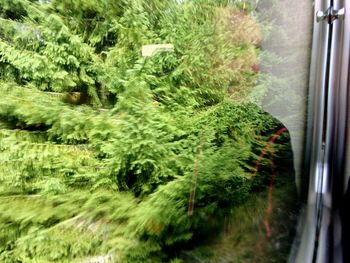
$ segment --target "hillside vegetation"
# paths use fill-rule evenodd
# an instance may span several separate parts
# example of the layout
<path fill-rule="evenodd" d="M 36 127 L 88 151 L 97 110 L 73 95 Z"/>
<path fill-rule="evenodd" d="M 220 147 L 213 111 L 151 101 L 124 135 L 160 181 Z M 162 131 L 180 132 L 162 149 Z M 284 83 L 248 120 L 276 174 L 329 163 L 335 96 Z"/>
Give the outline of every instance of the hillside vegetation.
<path fill-rule="evenodd" d="M 283 125 L 261 110 L 255 103 L 264 96 L 264 88 L 256 89 L 259 71 L 258 58 L 261 37 L 257 22 L 250 13 L 250 6 L 232 1 L 206 0 L 175 1 L 169 0 L 40 0 L 0 0 L 0 262 L 104 262 L 99 260 L 114 262 L 187 262 L 183 252 L 200 244 L 199 240 L 209 237 L 213 232 L 220 231 L 224 219 L 248 202 L 252 203 L 257 194 L 263 195 L 271 180 L 269 159 L 264 160 L 258 172 L 256 163 L 269 138 Z M 274 152 L 279 167 L 289 163 L 290 147 L 288 136 L 285 132 L 275 143 Z M 152 57 L 141 57 L 142 45 L 171 43 L 175 49 L 164 52 L 156 52 Z M 287 185 L 294 181 L 289 170 L 283 172 L 289 176 L 277 183 Z"/>

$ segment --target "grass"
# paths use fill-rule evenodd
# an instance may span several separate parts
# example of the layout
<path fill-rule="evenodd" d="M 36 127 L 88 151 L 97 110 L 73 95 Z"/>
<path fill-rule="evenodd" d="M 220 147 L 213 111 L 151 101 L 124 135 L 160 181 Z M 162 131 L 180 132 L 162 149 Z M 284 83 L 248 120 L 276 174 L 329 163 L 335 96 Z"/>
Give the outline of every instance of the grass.
<path fill-rule="evenodd" d="M 233 208 L 229 216 L 223 219 L 223 221 L 220 233 L 212 233 L 212 239 L 199 245 L 192 249 L 182 252 L 179 257 L 186 263 L 217 263 L 221 262 L 232 263 L 248 262 L 263 263 L 267 262 L 282 263 L 286 262 L 288 258 L 293 239 L 298 211 L 297 196 L 294 182 L 289 178 L 284 178 L 285 182 L 277 182 L 273 191 L 273 211 L 270 223 L 272 236 L 270 238 L 266 237 L 266 233 L 263 221 L 266 215 L 267 203 L 267 190 L 252 195 L 248 202 L 238 207 Z"/>

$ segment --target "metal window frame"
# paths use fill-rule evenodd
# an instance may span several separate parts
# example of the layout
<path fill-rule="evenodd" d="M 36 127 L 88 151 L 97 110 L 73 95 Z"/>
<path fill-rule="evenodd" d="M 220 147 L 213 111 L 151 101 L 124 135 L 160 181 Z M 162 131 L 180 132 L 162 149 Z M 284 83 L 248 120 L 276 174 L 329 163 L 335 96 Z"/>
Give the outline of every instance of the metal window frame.
<path fill-rule="evenodd" d="M 315 0 L 315 16 L 313 32 L 312 48 L 308 102 L 308 114 L 305 151 L 306 167 L 309 171 L 309 182 L 307 203 L 303 220 L 303 228 L 296 256 L 291 262 L 309 263 L 334 262 L 340 263 L 344 262 L 344 254 L 342 222 L 341 217 L 343 200 L 349 178 L 344 171 L 347 162 L 344 158 L 346 149 L 349 76 L 350 22 L 349 12 L 340 12 L 344 19 L 340 19 L 336 11 L 341 9 L 350 10 L 350 2 L 343 0 Z"/>

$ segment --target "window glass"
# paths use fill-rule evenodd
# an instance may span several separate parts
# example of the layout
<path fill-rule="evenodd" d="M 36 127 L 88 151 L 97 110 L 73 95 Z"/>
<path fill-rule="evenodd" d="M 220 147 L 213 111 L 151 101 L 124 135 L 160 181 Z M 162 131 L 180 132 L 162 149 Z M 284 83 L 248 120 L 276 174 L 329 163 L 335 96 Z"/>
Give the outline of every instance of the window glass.
<path fill-rule="evenodd" d="M 7 262 L 240 262 L 286 262 L 293 253 L 292 244 L 295 236 L 305 175 L 302 168 L 310 53 L 312 1 L 242 0 L 17 0 L 0 0 L 0 262 Z"/>

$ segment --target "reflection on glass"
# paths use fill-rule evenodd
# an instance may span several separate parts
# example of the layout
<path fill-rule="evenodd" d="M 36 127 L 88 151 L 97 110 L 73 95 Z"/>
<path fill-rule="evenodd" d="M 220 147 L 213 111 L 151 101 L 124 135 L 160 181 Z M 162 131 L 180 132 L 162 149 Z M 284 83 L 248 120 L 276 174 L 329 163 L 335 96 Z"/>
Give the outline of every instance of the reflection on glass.
<path fill-rule="evenodd" d="M 74 0 L 31 1 L 21 0 L 0 0 L 0 138 L 0 262 L 286 262 L 293 242 L 298 206 L 296 181 L 300 186 L 301 146 L 304 118 L 305 88 L 308 71 L 308 36 L 302 37 L 309 29 L 299 33 L 284 12 L 288 1 L 148 0 Z M 286 36 L 290 30 L 296 36 L 291 43 Z"/>

